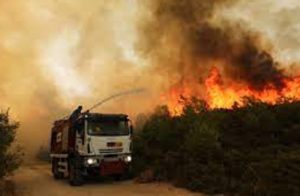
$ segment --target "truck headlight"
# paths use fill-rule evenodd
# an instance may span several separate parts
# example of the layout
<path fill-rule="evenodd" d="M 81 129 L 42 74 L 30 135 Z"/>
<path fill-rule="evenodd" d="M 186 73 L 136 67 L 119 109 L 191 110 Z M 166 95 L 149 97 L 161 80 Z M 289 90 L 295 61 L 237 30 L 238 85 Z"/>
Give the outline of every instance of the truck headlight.
<path fill-rule="evenodd" d="M 92 165 L 97 163 L 97 159 L 93 158 L 88 158 L 86 161 L 86 162 L 88 165 Z"/>
<path fill-rule="evenodd" d="M 132 161 L 132 156 L 131 155 L 127 155 L 124 160 L 126 160 L 124 161 L 128 163 Z"/>

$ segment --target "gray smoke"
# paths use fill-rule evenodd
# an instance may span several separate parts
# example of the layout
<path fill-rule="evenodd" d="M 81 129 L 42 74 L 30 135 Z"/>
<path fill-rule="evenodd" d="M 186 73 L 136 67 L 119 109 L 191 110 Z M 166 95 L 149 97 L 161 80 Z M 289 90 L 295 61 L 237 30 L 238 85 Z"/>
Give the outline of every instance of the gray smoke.
<path fill-rule="evenodd" d="M 231 5 L 238 1 L 228 0 L 217 0 L 213 1 L 209 0 L 156 0 L 150 2 L 150 6 L 152 10 L 152 16 L 146 23 L 142 25 L 145 36 L 141 38 L 142 47 L 141 51 L 144 55 L 154 59 L 157 65 L 157 70 L 162 72 L 173 73 L 180 76 L 180 80 L 186 80 L 192 78 L 196 81 L 201 81 L 203 74 L 205 74 L 215 62 L 222 62 L 223 69 L 228 76 L 236 81 L 246 81 L 254 90 L 261 90 L 270 85 L 280 89 L 285 86 L 282 81 L 286 77 L 279 68 L 278 64 L 264 45 L 260 34 L 252 31 L 241 23 L 237 22 L 231 22 L 221 18 L 217 22 L 213 21 L 217 8 L 224 7 Z"/>

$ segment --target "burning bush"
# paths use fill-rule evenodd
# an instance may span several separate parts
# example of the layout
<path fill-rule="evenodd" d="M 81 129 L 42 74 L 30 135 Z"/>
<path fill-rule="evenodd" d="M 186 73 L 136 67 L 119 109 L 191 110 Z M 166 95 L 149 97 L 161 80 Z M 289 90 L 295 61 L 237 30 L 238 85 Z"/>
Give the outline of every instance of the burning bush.
<path fill-rule="evenodd" d="M 136 157 L 135 170 L 139 173 L 149 169 L 153 171 L 155 179 L 170 181 L 180 186 L 186 187 L 192 190 L 210 193 L 222 193 L 246 195 L 300 195 L 300 189 L 300 150 L 300 101 L 290 102 L 284 101 L 275 105 L 264 103 L 250 99 L 246 99 L 243 107 L 234 107 L 230 109 L 210 109 L 206 103 L 196 99 L 185 104 L 182 114 L 178 116 L 172 116 L 166 107 L 160 107 L 149 118 L 135 138 L 134 152 Z"/>

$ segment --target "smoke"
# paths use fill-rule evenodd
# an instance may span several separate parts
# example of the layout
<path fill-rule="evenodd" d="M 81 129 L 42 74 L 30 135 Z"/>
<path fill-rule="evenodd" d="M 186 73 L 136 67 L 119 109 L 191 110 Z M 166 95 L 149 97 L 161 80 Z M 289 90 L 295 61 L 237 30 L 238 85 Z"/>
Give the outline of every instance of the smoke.
<path fill-rule="evenodd" d="M 151 110 L 155 105 L 161 102 L 161 94 L 166 91 L 173 85 L 184 84 L 192 82 L 200 86 L 193 91 L 201 91 L 203 80 L 212 66 L 220 66 L 223 73 L 236 82 L 247 82 L 255 89 L 261 89 L 270 83 L 278 88 L 282 87 L 281 78 L 287 77 L 284 69 L 289 65 L 291 71 L 295 61 L 300 60 L 298 53 L 299 48 L 299 4 L 297 0 L 288 0 L 284 7 L 280 1 L 260 0 L 249 1 L 241 0 L 193 0 L 157 0 L 141 1 L 137 0 L 109 1 L 90 0 L 88 3 L 82 0 L 73 1 L 63 0 L 59 1 L 45 0 L 14 0 L 10 1 L 0 0 L 0 75 L 0 107 L 4 109 L 11 107 L 12 117 L 21 122 L 19 141 L 24 146 L 28 155 L 32 155 L 43 144 L 47 144 L 52 123 L 56 119 L 70 112 L 80 104 L 88 108 L 111 94 L 129 89 L 146 88 L 148 92 L 111 100 L 95 111 L 127 113 L 134 119 L 137 114 Z M 265 6 L 271 10 L 272 17 L 265 12 Z"/>
<path fill-rule="evenodd" d="M 299 11 L 300 7 L 300 2 L 296 0 L 279 1 L 267 0 L 260 1 L 260 0 L 247 1 L 245 0 L 241 0 L 230 6 L 223 8 L 219 8 L 215 17 L 221 18 L 225 18 L 228 20 L 236 22 L 241 22 L 249 28 L 253 30 L 262 34 L 263 36 L 268 38 L 272 44 L 274 48 L 274 58 L 280 61 L 291 63 L 295 62 L 300 60 L 298 53 L 300 40 L 298 35 L 300 30 L 300 23 L 298 19 L 300 15 Z"/>
<path fill-rule="evenodd" d="M 279 89 L 284 88 L 283 79 L 287 77 L 277 61 L 273 56 L 273 47 L 270 40 L 262 31 L 258 31 L 240 18 L 230 15 L 230 10 L 242 10 L 248 8 L 248 3 L 244 1 L 235 1 L 231 0 L 221 1 L 200 0 L 198 1 L 190 0 L 184 1 L 164 0 L 162 1 L 151 1 L 152 14 L 148 19 L 148 23 L 141 24 L 148 36 L 141 39 L 145 47 L 140 51 L 146 56 L 150 56 L 156 62 L 160 62 L 157 69 L 169 74 L 170 72 L 178 78 L 177 81 L 181 82 L 193 78 L 197 82 L 201 81 L 203 76 L 211 67 L 220 65 L 226 75 L 230 78 L 237 82 L 246 82 L 249 86 L 255 90 L 262 90 L 268 86 L 272 86 Z M 251 2 L 253 7 L 261 9 L 259 0 L 255 3 Z M 241 12 L 235 11 L 242 15 L 246 13 Z"/>
<path fill-rule="evenodd" d="M 37 0 L 29 1 L 24 0 L 14 1 L 0 1 L 0 35 L 1 39 L 0 46 L 0 67 L 1 71 L 0 92 L 0 107 L 4 109 L 10 107 L 14 119 L 20 121 L 21 125 L 18 140 L 24 146 L 27 156 L 31 157 L 39 149 L 40 145 L 48 145 L 51 127 L 54 120 L 70 112 L 79 105 L 90 106 L 113 93 L 146 86 L 149 91 L 145 94 L 136 95 L 112 100 L 96 111 L 101 112 L 109 112 L 128 113 L 133 119 L 138 112 L 150 110 L 154 102 L 152 98 L 158 95 L 155 91 L 156 85 L 149 87 L 150 81 L 156 78 L 148 76 L 143 71 L 144 62 L 135 54 L 134 47 L 136 40 L 135 22 L 142 11 L 138 9 L 136 0 L 125 1 L 88 1 L 55 1 L 47 0 L 41 1 Z"/>

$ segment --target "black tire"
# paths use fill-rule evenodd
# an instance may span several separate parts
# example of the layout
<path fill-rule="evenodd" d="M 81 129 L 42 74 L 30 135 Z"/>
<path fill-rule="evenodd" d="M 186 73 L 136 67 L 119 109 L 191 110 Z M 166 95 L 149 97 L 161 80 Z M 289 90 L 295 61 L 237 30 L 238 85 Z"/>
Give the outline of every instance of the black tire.
<path fill-rule="evenodd" d="M 119 181 L 123 180 L 123 175 L 121 174 L 117 174 L 113 176 L 113 178 L 115 181 Z"/>
<path fill-rule="evenodd" d="M 58 171 L 58 160 L 54 158 L 52 161 L 52 169 L 53 177 L 56 179 L 62 179 L 64 178 L 64 174 L 63 173 Z"/>
<path fill-rule="evenodd" d="M 72 186 L 80 186 L 82 185 L 84 181 L 83 182 L 83 177 L 82 177 L 80 169 L 75 167 L 73 164 L 70 164 L 69 167 L 69 184 Z"/>
<path fill-rule="evenodd" d="M 127 167 L 125 174 L 124 172 L 123 178 L 124 180 L 128 180 L 133 178 L 132 165 L 128 165 L 128 169 Z"/>

